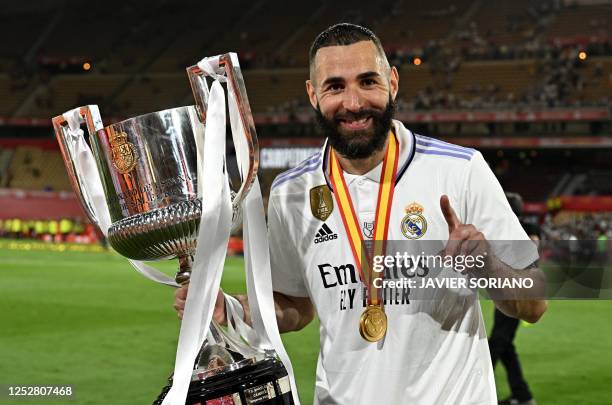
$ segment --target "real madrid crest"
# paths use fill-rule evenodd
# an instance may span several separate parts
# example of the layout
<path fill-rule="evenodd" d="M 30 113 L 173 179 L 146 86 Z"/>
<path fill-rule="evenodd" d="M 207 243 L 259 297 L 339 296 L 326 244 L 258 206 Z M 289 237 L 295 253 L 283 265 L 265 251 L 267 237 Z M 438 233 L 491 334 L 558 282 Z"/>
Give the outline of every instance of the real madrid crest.
<path fill-rule="evenodd" d="M 324 222 L 331 214 L 333 210 L 333 198 L 330 190 L 327 185 L 321 185 L 316 187 L 315 187 L 310 190 L 310 201 L 311 211 L 314 217 Z"/>
<path fill-rule="evenodd" d="M 420 204 L 413 202 L 405 208 L 406 215 L 401 222 L 401 230 L 404 236 L 409 239 L 419 239 L 424 235 L 427 229 L 427 222 L 423 214 L 424 208 Z"/>
<path fill-rule="evenodd" d="M 135 146 L 131 143 L 127 141 L 127 134 L 124 132 L 110 132 L 109 141 L 111 148 L 111 154 L 113 165 L 119 173 L 125 174 L 133 170 L 136 165 L 137 157 Z"/>

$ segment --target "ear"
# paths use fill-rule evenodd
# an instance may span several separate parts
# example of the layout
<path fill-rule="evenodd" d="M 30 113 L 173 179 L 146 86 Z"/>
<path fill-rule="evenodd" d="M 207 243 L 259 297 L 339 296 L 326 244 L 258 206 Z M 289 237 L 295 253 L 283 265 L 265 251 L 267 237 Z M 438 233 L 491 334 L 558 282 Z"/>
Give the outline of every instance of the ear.
<path fill-rule="evenodd" d="M 391 69 L 389 78 L 390 90 L 393 100 L 395 100 L 396 99 L 399 88 L 399 74 L 397 69 L 394 65 Z"/>
<path fill-rule="evenodd" d="M 312 81 L 307 79 L 305 83 L 306 87 L 306 91 L 309 98 L 309 100 L 313 108 L 316 109 L 318 104 L 318 100 L 317 99 L 314 85 Z"/>

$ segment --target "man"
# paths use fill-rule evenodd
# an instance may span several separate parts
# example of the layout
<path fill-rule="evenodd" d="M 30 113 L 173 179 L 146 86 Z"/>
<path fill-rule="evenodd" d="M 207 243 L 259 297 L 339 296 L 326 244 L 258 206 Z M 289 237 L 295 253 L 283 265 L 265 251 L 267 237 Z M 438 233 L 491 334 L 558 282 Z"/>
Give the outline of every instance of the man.
<path fill-rule="evenodd" d="M 295 168 L 277 177 L 272 186 L 268 210 L 270 247 L 277 319 L 281 332 L 299 330 L 309 323 L 316 312 L 320 320 L 320 352 L 317 369 L 316 404 L 492 404 L 496 402 L 494 381 L 480 307 L 477 298 L 448 295 L 443 300 L 413 303 L 408 299 L 398 299 L 398 292 L 373 303 L 373 294 L 364 294 L 364 277 L 357 275 L 359 256 L 355 251 L 355 228 L 345 228 L 347 214 L 360 224 L 360 235 L 379 235 L 380 229 L 388 229 L 381 239 L 453 241 L 445 247 L 452 255 L 468 248 L 467 240 L 475 241 L 477 246 L 486 245 L 485 236 L 500 239 L 527 239 L 511 210 L 497 181 L 478 152 L 413 134 L 392 118 L 399 84 L 399 73 L 389 65 L 379 40 L 370 30 L 351 24 L 338 24 L 327 29 L 316 38 L 310 50 L 310 78 L 306 83 L 307 93 L 327 140 L 321 151 Z M 537 253 L 524 251 L 506 265 L 493 257 L 489 258 L 488 274 L 508 277 L 539 276 L 536 268 L 521 271 L 537 259 Z M 501 300 L 495 303 L 507 314 L 534 322 L 545 312 L 546 302 L 538 300 Z M 383 306 L 389 326 L 383 338 L 375 342 L 366 341 L 368 322 L 360 322 L 365 307 Z M 384 181 L 389 209 L 384 217 L 385 227 L 377 227 L 379 184 L 381 173 L 388 174 L 390 166 L 395 182 Z M 175 308 L 182 314 L 187 289 L 183 288 L 176 293 Z M 220 292 L 214 317 L 219 323 L 224 321 L 223 296 Z M 341 194 L 352 201 L 353 210 L 338 206 Z M 378 332 L 381 318 L 369 318 L 369 327 Z M 238 297 L 244 307 L 248 323 L 248 303 L 245 297 Z M 385 166 L 387 155 L 396 163 Z"/>
<path fill-rule="evenodd" d="M 523 375 L 520 361 L 513 342 L 517 330 L 520 324 L 520 320 L 508 316 L 497 309 L 494 310 L 494 323 L 489 340 L 489 345 L 493 369 L 495 368 L 497 361 L 501 361 L 506 370 L 507 378 L 511 393 L 511 397 L 498 402 L 501 405 L 535 405 L 536 402 Z M 507 192 L 506 196 L 513 212 L 519 217 L 523 214 L 523 202 L 522 198 L 519 194 Z M 540 230 L 538 224 L 522 224 L 528 236 L 537 244 L 540 238 Z"/>

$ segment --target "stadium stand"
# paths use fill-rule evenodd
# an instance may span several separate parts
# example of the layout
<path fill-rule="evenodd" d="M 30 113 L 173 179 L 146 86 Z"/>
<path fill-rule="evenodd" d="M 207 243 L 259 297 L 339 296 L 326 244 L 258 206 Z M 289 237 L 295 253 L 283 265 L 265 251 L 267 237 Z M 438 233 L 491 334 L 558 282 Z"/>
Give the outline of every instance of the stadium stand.
<path fill-rule="evenodd" d="M 381 39 L 392 48 L 408 48 L 423 47 L 427 42 L 442 39 L 451 34 L 456 24 L 471 14 L 474 8 L 478 6 L 478 2 L 466 0 L 459 0 L 451 2 L 440 0 L 433 0 L 426 3 L 415 1 L 407 1 L 393 5 L 391 15 L 385 14 L 376 21 L 374 27 L 381 32 Z M 399 21 L 409 22 L 407 24 L 397 23 Z"/>
<path fill-rule="evenodd" d="M 62 74 L 56 76 L 46 85 L 40 86 L 24 103 L 16 116 L 21 117 L 50 117 L 56 114 L 58 110 L 66 110 L 68 106 L 75 106 L 98 103 L 103 112 L 112 112 L 114 104 L 106 102 L 109 98 L 129 76 L 114 74 L 103 74 L 80 75 Z"/>
<path fill-rule="evenodd" d="M 609 37 L 612 33 L 610 26 L 610 17 L 612 14 L 612 5 L 608 4 L 595 4 L 587 6 L 580 6 L 577 4 L 569 4 L 568 6 L 559 9 L 554 19 L 546 31 L 546 35 L 550 38 L 559 38 L 559 39 L 576 37 L 581 38 L 597 37 L 604 38 Z"/>
<path fill-rule="evenodd" d="M 186 96 L 190 94 L 190 89 L 187 77 L 185 73 L 179 74 L 167 74 L 159 73 L 154 75 L 147 75 L 132 77 L 130 81 L 125 82 L 117 90 L 118 95 L 113 105 L 112 116 L 121 116 L 125 117 L 125 111 L 130 111 L 130 116 L 137 115 L 151 112 L 187 104 L 193 104 L 193 97 L 188 100 Z"/>
<path fill-rule="evenodd" d="M 594 58 L 585 65 L 583 70 L 581 84 L 573 93 L 572 96 L 575 101 L 583 105 L 587 104 L 591 101 L 599 102 L 603 105 L 609 105 L 612 92 L 612 79 L 609 72 L 612 72 L 612 57 L 601 57 L 599 58 Z"/>
<path fill-rule="evenodd" d="M 27 95 L 32 90 L 32 86 L 20 74 L 6 74 L 0 73 L 0 113 L 5 116 L 13 112 L 20 103 Z"/>
<path fill-rule="evenodd" d="M 207 5 L 204 10 L 195 0 L 178 5 L 156 0 L 143 8 L 136 2 L 112 1 L 108 4 L 92 6 L 84 16 L 78 8 L 49 6 L 52 12 L 45 13 L 33 8 L 22 11 L 22 18 L 5 18 L 0 33 L 15 39 L 15 45 L 0 54 L 0 64 L 13 73 L 0 75 L 0 117 L 47 117 L 83 102 L 98 102 L 104 114 L 115 116 L 129 116 L 189 102 L 189 87 L 184 75 L 184 68 L 202 56 L 229 50 L 239 51 L 244 69 L 257 69 L 246 74 L 254 112 L 269 112 L 304 104 L 303 83 L 310 42 L 316 33 L 333 22 L 344 20 L 367 24 L 379 33 L 393 61 L 409 72 L 401 87 L 402 100 L 409 106 L 432 108 L 505 108 L 514 102 L 539 103 L 535 96 L 544 90 L 536 84 L 547 79 L 556 59 L 584 48 L 590 57 L 571 72 L 571 87 L 562 90 L 559 105 L 605 104 L 611 80 L 601 73 L 609 72 L 610 60 L 591 57 L 609 54 L 609 29 L 605 23 L 612 17 L 612 7 L 608 5 L 565 6 L 563 2 L 525 0 L 490 2 L 471 0 L 417 2 L 409 0 L 379 3 L 364 14 L 350 1 L 285 3 L 280 0 L 262 0 L 248 4 L 239 0 Z M 37 35 L 17 23 L 23 19 L 42 28 Z M 116 9 L 116 18 L 99 19 L 111 5 Z M 420 66 L 411 65 L 415 55 L 423 59 Z M 80 69 L 83 62 L 91 63 L 89 72 Z M 159 24 L 154 15 L 164 15 L 164 24 Z M 438 99 L 442 102 L 423 101 L 423 97 Z M 499 61 L 511 57 L 515 63 Z M 558 94 L 557 90 L 549 88 L 551 94 Z"/>
<path fill-rule="evenodd" d="M 8 169 L 11 163 L 13 156 L 14 151 L 11 149 L 0 149 L 0 187 L 9 187 L 9 182 Z"/>
<path fill-rule="evenodd" d="M 586 173 L 584 181 L 576 190 L 575 194 L 584 195 L 584 194 L 593 195 L 612 195 L 612 170 L 591 170 Z"/>
<path fill-rule="evenodd" d="M 302 67 L 307 66 L 308 62 L 308 51 L 314 37 L 326 27 L 338 21 L 347 20 L 344 10 L 350 9 L 351 2 L 347 0 L 341 0 L 337 2 L 325 2 L 311 3 L 316 5 L 313 9 L 308 17 L 303 19 L 305 23 L 293 30 L 286 37 L 286 41 L 279 49 L 280 56 L 279 60 L 284 61 L 290 65 Z M 355 22 L 355 18 L 350 20 Z"/>
<path fill-rule="evenodd" d="M 69 191 L 71 189 L 65 169 L 64 164 L 58 151 L 54 150 L 45 150 L 37 147 L 29 146 L 25 146 L 16 148 L 6 172 L 9 180 L 8 185 L 13 188 L 32 190 L 42 190 Z"/>
<path fill-rule="evenodd" d="M 488 137 L 548 137 L 608 135 L 610 128 L 609 96 L 612 90 L 612 39 L 607 22 L 612 20 L 612 5 L 573 5 L 564 1 L 507 0 L 492 2 L 478 0 L 384 1 L 369 6 L 367 13 L 360 11 L 361 0 L 320 1 L 287 3 L 280 0 L 230 1 L 205 5 L 193 0 L 177 3 L 155 0 L 143 7 L 139 2 L 114 0 L 89 5 L 86 14 L 71 0 L 62 4 L 8 5 L 0 15 L 0 35 L 11 40 L 11 46 L 0 49 L 0 118 L 19 122 L 12 136 L 10 126 L 0 136 L 16 137 L 22 127 L 37 119 L 46 122 L 50 117 L 82 104 L 99 104 L 106 125 L 130 116 L 193 103 L 185 68 L 204 56 L 231 50 L 239 53 L 252 109 L 258 119 L 258 132 L 266 137 L 303 139 L 313 135 L 312 110 L 304 93 L 304 82 L 308 77 L 308 49 L 315 34 L 337 21 L 351 21 L 371 27 L 380 35 L 392 63 L 399 68 L 401 77 L 398 110 L 415 119 L 407 122 L 417 131 L 446 138 L 468 136 L 469 142 Z M 70 190 L 57 149 L 11 146 L 0 151 L 0 185 L 28 189 Z M 609 192 L 596 186 L 610 180 L 601 165 L 589 172 L 549 171 L 538 166 L 541 175 L 529 182 L 517 182 L 534 169 L 514 162 L 508 185 L 522 188 L 529 199 L 542 200 L 554 195 L 568 175 L 577 193 L 593 190 L 599 195 Z M 491 112 L 489 116 L 536 111 L 540 116 L 507 121 L 488 118 L 468 121 L 465 114 L 439 122 L 430 122 L 427 112 Z M 597 118 L 579 118 L 594 106 Z M 553 120 L 544 117 L 555 110 L 565 118 Z M 564 107 L 580 110 L 562 115 Z M 273 176 L 266 173 L 261 178 L 272 181 Z M 49 136 L 48 132 L 37 131 L 38 136 Z"/>
<path fill-rule="evenodd" d="M 493 61 L 471 62 L 462 64 L 455 72 L 439 74 L 419 67 L 402 67 L 402 72 L 407 79 L 402 82 L 400 93 L 405 100 L 412 100 L 414 109 L 454 109 L 459 108 L 474 109 L 491 108 L 503 103 L 506 107 L 515 102 L 523 95 L 530 86 L 536 84 L 535 63 L 532 59 L 518 61 Z M 413 81 L 412 74 L 417 76 Z"/>

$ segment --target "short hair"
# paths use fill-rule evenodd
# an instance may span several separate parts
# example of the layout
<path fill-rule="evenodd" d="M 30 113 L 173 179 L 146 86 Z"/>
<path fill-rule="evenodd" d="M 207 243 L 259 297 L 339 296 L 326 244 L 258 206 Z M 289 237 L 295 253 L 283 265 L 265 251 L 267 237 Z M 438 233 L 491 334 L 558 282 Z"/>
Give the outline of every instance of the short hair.
<path fill-rule="evenodd" d="M 344 46 L 351 45 L 358 42 L 365 41 L 370 41 L 374 43 L 382 59 L 388 64 L 385 52 L 380 39 L 369 29 L 355 24 L 347 23 L 338 23 L 327 28 L 317 36 L 311 46 L 309 53 L 309 64 L 312 69 L 315 57 L 318 50 L 324 47 L 335 46 Z"/>
<path fill-rule="evenodd" d="M 522 215 L 523 211 L 523 200 L 520 194 L 512 192 L 506 192 L 505 194 L 508 201 L 512 210 L 517 217 Z"/>

